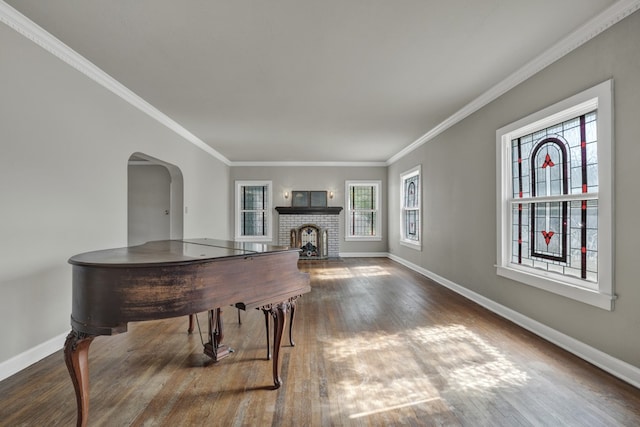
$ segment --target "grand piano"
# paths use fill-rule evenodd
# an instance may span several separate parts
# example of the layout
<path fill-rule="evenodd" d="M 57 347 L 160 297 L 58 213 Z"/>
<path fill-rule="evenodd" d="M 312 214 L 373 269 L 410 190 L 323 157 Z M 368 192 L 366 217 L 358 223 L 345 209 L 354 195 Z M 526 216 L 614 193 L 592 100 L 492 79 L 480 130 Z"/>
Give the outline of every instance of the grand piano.
<path fill-rule="evenodd" d="M 192 315 L 204 311 L 210 311 L 209 332 L 210 342 L 205 345 L 205 353 L 216 360 L 230 353 L 223 343 L 220 319 L 215 316 L 219 308 L 232 305 L 242 308 L 253 307 L 263 309 L 266 320 L 270 314 L 274 320 L 273 359 L 273 388 L 279 388 L 282 383 L 279 373 L 279 350 L 287 312 L 294 309 L 296 299 L 311 289 L 309 275 L 298 270 L 299 249 L 255 243 L 247 243 L 208 239 L 187 239 L 155 241 L 136 246 L 88 252 L 70 257 L 69 262 L 72 266 L 72 297 L 71 330 L 64 344 L 64 356 L 75 390 L 77 405 L 77 426 L 85 426 L 88 420 L 89 404 L 89 383 L 88 360 L 89 346 L 95 337 L 126 332 L 128 322 L 143 321 Z"/>

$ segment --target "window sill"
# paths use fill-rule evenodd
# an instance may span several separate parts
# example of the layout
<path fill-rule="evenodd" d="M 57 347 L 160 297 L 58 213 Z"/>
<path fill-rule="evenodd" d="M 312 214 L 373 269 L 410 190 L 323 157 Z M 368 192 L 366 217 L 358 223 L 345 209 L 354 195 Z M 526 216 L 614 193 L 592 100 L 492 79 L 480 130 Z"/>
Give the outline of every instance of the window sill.
<path fill-rule="evenodd" d="M 383 237 L 379 236 L 373 236 L 369 237 L 361 236 L 345 236 L 345 241 L 381 241 Z"/>
<path fill-rule="evenodd" d="M 516 269 L 502 266 L 496 266 L 498 275 L 534 287 L 593 306 L 609 311 L 613 311 L 615 296 L 602 293 L 596 290 L 589 289 L 565 283 L 560 281 L 530 273 Z"/>
<path fill-rule="evenodd" d="M 404 240 L 400 240 L 400 245 L 416 250 L 421 251 L 422 247 L 421 243 L 420 242 L 416 242 Z"/>
<path fill-rule="evenodd" d="M 272 237 L 270 236 L 236 236 L 234 240 L 240 242 L 270 242 L 272 241 Z"/>

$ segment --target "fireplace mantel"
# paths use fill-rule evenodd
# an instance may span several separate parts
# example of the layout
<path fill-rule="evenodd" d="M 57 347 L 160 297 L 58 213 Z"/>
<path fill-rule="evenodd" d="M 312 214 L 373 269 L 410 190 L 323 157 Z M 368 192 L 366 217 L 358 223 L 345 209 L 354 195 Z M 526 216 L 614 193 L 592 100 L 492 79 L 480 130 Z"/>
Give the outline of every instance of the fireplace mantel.
<path fill-rule="evenodd" d="M 276 207 L 276 209 L 280 215 L 338 215 L 343 208 L 341 207 Z"/>

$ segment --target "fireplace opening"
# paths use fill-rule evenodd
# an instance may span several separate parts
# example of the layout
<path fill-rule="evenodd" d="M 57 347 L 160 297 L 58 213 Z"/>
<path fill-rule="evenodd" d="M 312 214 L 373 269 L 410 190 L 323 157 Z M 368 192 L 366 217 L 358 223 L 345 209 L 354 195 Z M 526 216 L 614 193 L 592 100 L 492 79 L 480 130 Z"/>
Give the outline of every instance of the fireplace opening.
<path fill-rule="evenodd" d="M 328 241 L 327 230 L 319 227 L 313 224 L 306 224 L 299 227 L 291 229 L 290 234 L 290 246 L 293 247 L 300 248 L 301 250 L 300 258 L 305 259 L 324 259 L 328 258 Z"/>

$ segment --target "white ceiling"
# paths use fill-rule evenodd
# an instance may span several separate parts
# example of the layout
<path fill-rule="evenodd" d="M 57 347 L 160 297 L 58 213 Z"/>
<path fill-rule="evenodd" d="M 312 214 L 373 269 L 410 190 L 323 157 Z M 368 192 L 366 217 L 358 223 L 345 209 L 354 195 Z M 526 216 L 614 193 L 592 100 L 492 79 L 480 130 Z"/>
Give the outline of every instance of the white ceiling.
<path fill-rule="evenodd" d="M 253 0 L 5 0 L 9 4 L 214 149 L 229 162 L 386 162 L 416 141 L 616 2 L 610 0 Z"/>

